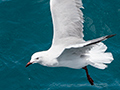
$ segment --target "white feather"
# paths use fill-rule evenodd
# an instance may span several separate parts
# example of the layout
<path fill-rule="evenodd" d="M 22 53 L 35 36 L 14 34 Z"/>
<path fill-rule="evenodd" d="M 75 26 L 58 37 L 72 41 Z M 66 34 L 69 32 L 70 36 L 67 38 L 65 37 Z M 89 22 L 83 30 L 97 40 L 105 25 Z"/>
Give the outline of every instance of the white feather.
<path fill-rule="evenodd" d="M 97 68 L 101 69 L 105 69 L 107 66 L 104 64 L 109 64 L 113 61 L 113 57 L 112 54 L 107 52 L 106 54 L 105 52 L 107 48 L 106 45 L 105 45 L 102 43 L 98 43 L 98 44 L 91 48 L 91 50 L 85 55 L 88 55 L 90 57 L 88 58 L 91 63 L 89 64 Z"/>
<path fill-rule="evenodd" d="M 64 45 L 65 47 L 72 44 L 75 45 L 73 44 L 79 43 L 84 41 L 83 38 L 84 34 L 83 36 L 83 14 L 81 10 L 79 9 L 82 8 L 83 8 L 82 3 L 82 1 L 80 0 L 50 0 L 50 5 L 52 17 L 53 21 L 54 29 L 53 44 L 62 44 L 60 43 L 64 41 Z"/>

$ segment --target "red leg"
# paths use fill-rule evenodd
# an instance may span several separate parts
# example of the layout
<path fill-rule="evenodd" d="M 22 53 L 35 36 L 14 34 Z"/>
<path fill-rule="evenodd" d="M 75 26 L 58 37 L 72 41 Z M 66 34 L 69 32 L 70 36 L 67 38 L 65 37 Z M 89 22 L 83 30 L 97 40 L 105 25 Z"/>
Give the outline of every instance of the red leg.
<path fill-rule="evenodd" d="M 95 85 L 94 84 L 93 82 L 94 82 L 88 73 L 88 70 L 86 65 L 85 67 L 82 68 L 86 71 L 87 78 L 91 85 Z"/>

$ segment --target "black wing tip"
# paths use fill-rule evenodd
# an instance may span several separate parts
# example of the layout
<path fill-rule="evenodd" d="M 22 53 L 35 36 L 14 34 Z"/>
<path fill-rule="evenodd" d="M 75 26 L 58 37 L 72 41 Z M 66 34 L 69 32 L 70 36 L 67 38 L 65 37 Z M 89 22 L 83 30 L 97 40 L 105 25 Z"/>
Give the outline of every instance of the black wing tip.
<path fill-rule="evenodd" d="M 116 35 L 117 34 L 114 34 L 106 36 L 106 38 L 110 38 Z"/>

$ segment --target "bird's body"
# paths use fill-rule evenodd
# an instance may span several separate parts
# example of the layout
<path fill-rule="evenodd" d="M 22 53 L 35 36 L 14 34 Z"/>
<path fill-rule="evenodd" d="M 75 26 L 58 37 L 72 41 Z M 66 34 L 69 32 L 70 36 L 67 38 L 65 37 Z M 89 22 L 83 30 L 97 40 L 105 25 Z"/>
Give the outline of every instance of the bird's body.
<path fill-rule="evenodd" d="M 115 35 L 110 35 L 95 39 L 94 40 L 86 41 L 82 38 L 84 37 L 83 32 L 83 22 L 84 22 L 83 18 L 83 14 L 80 8 L 83 8 L 82 4 L 82 0 L 50 0 L 50 6 L 53 23 L 54 29 L 54 33 L 53 38 L 52 45 L 49 50 L 40 52 L 38 52 L 32 55 L 30 62 L 26 65 L 26 67 L 33 63 L 38 63 L 45 66 L 52 67 L 67 67 L 71 68 L 78 69 L 82 68 L 86 70 L 87 76 L 89 80 L 93 85 L 93 80 L 89 77 L 87 69 L 85 66 L 90 65 L 100 69 L 104 69 L 107 67 L 106 64 L 112 63 L 113 57 L 111 53 L 106 53 L 107 46 L 102 43 L 101 41 L 106 40 L 106 39 L 111 37 Z"/>

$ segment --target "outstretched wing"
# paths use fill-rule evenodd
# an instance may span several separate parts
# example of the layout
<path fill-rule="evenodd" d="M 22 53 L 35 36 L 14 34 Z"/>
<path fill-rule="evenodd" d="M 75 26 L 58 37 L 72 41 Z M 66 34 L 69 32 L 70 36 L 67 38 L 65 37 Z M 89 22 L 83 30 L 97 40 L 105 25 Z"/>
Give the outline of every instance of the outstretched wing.
<path fill-rule="evenodd" d="M 53 44 L 57 45 L 60 44 L 64 45 L 65 47 L 71 44 L 72 45 L 80 43 L 79 44 L 81 43 L 79 42 L 84 42 L 83 37 L 84 36 L 83 33 L 83 22 L 84 22 L 83 18 L 83 14 L 81 10 L 79 9 L 82 8 L 83 8 L 82 3 L 82 1 L 80 0 L 51 0 L 50 3 L 50 5 L 52 17 L 54 29 Z"/>

